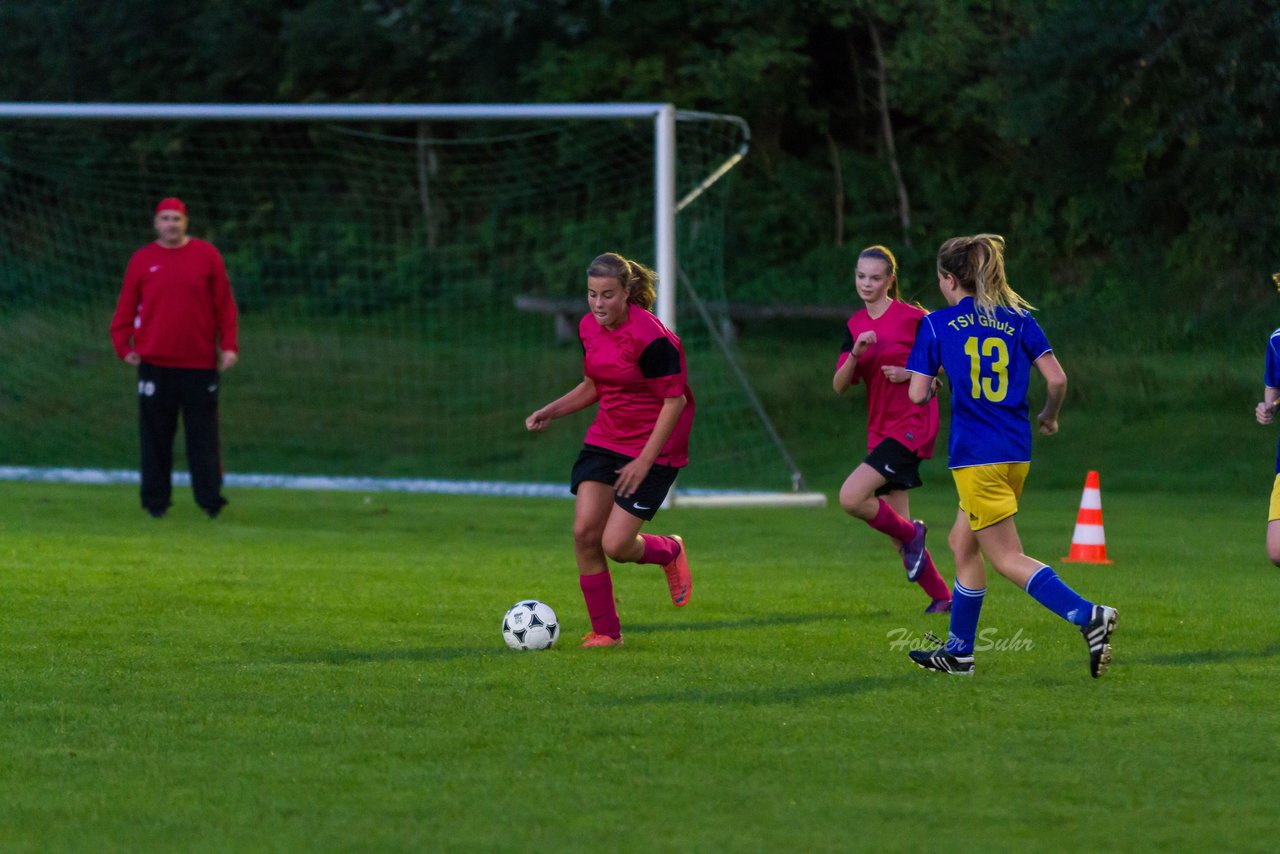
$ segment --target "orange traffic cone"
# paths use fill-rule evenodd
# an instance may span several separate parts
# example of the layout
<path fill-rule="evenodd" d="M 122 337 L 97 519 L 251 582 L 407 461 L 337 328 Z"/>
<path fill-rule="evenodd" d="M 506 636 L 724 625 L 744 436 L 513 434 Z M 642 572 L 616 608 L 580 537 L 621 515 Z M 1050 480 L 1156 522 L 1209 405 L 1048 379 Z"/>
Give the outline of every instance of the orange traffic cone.
<path fill-rule="evenodd" d="M 1106 556 L 1106 551 L 1100 491 L 1100 480 L 1098 471 L 1088 471 L 1069 553 L 1062 561 L 1098 564 L 1113 564 Z"/>

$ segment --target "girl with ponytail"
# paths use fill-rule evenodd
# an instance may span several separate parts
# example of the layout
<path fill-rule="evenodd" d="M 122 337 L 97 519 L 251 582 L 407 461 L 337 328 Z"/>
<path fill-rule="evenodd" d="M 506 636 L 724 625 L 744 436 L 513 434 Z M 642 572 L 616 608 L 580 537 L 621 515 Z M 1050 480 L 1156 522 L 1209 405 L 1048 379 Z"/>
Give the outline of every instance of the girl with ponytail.
<path fill-rule="evenodd" d="M 908 396 L 906 362 L 925 310 L 900 300 L 896 258 L 888 248 L 876 244 L 861 251 L 856 260 L 855 287 L 865 306 L 847 320 L 844 340 L 831 384 L 838 395 L 859 382 L 866 384 L 868 397 L 867 456 L 846 479 L 838 496 L 843 510 L 891 538 L 902 558 L 908 581 L 917 583 L 931 599 L 925 613 L 945 613 L 951 607 L 951 594 L 925 546 L 926 525 L 921 521 L 911 521 L 908 490 L 923 485 L 918 472 L 922 461 L 931 457 L 939 424 L 936 400 L 923 408 L 913 404 Z"/>
<path fill-rule="evenodd" d="M 587 268 L 587 298 L 589 313 L 580 321 L 579 334 L 583 350 L 583 381 L 568 393 L 528 415 L 525 424 L 529 432 L 542 432 L 551 421 L 600 402 L 596 417 L 586 433 L 585 444 L 571 472 L 571 491 L 575 494 L 574 545 L 580 583 L 593 629 L 582 640 L 581 647 L 619 647 L 623 642 L 608 562 L 610 558 L 619 563 L 655 564 L 662 567 L 673 603 L 680 608 L 689 602 L 692 578 L 682 537 L 640 534 L 643 523 L 654 518 L 687 458 L 695 404 L 689 386 L 682 342 L 650 312 L 654 303 L 656 276 L 652 270 L 613 252 L 596 257 Z"/>
<path fill-rule="evenodd" d="M 1030 465 L 1031 439 L 1027 393 L 1032 365 L 1043 375 L 1047 386 L 1046 401 L 1037 418 L 1040 434 L 1056 434 L 1067 378 L 1037 321 L 1030 314 L 1031 305 L 1011 288 L 1005 273 L 1005 242 L 999 235 L 981 234 L 947 240 L 937 252 L 938 285 L 949 307 L 924 317 L 907 365 L 911 400 L 921 405 L 931 403 L 939 369 L 947 371 L 952 389 L 949 464 L 959 497 L 959 508 L 948 540 L 955 557 L 956 575 L 948 641 L 936 650 L 911 650 L 910 657 L 922 668 L 959 675 L 973 674 L 975 636 L 986 585 L 986 562 L 1052 612 L 1079 628 L 1088 646 L 1091 676 L 1104 674 L 1112 658 L 1110 638 L 1117 621 L 1116 609 L 1085 600 L 1042 562 L 1025 554 L 1013 519 Z"/>

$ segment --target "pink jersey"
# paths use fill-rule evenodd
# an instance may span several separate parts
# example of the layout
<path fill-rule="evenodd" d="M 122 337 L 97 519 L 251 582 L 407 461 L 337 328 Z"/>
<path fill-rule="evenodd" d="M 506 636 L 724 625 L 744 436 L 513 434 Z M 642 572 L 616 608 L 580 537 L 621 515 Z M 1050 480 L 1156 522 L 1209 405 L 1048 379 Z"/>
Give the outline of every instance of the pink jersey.
<path fill-rule="evenodd" d="M 651 435 L 664 400 L 685 395 L 687 402 L 674 429 L 654 463 L 682 468 L 688 461 L 688 446 L 694 411 L 694 401 L 687 382 L 687 369 L 680 339 L 670 331 L 650 312 L 636 305 L 630 305 L 627 319 L 615 329 L 606 329 L 590 313 L 580 321 L 579 333 L 584 352 L 584 375 L 593 381 L 599 396 L 598 412 L 585 437 L 585 442 L 631 457 L 638 456 Z"/>
<path fill-rule="evenodd" d="M 923 406 L 912 403 L 908 396 L 908 382 L 891 383 L 880 370 L 885 366 L 905 367 L 913 346 L 920 321 L 928 312 L 894 299 L 887 310 L 878 318 L 871 318 L 865 309 L 858 311 L 848 321 L 845 341 L 838 359 L 837 369 L 848 360 L 854 342 L 865 331 L 874 331 L 877 339 L 857 360 L 852 379 L 853 383 L 865 382 L 868 389 L 868 448 L 873 449 L 885 438 L 893 438 L 924 459 L 931 458 L 939 425 L 938 405 L 936 396 Z"/>

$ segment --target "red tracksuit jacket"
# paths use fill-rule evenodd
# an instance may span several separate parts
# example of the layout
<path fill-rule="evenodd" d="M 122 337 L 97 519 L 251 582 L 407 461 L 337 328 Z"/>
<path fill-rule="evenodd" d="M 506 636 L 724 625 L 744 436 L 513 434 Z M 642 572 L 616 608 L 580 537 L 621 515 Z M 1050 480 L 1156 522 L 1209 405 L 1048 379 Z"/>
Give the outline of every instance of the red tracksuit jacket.
<path fill-rule="evenodd" d="M 237 310 L 222 257 L 213 244 L 191 237 L 183 247 L 167 248 L 153 242 L 139 249 L 130 260 L 109 332 L 116 352 L 122 358 L 133 349 L 148 363 L 169 367 L 212 369 L 216 367 L 217 349 L 237 351 Z"/>

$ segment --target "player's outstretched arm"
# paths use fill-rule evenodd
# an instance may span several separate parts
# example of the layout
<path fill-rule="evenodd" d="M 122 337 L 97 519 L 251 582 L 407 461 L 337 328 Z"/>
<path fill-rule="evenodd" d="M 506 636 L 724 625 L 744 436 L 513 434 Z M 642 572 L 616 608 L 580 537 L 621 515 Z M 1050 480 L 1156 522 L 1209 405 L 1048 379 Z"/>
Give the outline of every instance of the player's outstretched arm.
<path fill-rule="evenodd" d="M 917 373 L 911 373 L 908 388 L 908 397 L 914 404 L 923 405 L 928 403 L 937 389 L 937 378 Z"/>
<path fill-rule="evenodd" d="M 552 420 L 581 410 L 595 403 L 598 399 L 598 394 L 593 380 L 584 376 L 583 381 L 568 393 L 530 414 L 525 420 L 526 430 L 533 432 L 541 432 Z"/>
<path fill-rule="evenodd" d="M 857 360 L 869 347 L 876 343 L 877 339 L 874 331 L 868 330 L 861 333 L 853 344 L 848 358 L 837 370 L 833 378 L 833 388 L 837 395 L 841 394 L 853 384 L 853 378 Z"/>
<path fill-rule="evenodd" d="M 1039 432 L 1044 435 L 1052 435 L 1058 431 L 1058 417 L 1066 395 L 1067 379 L 1065 372 L 1052 352 L 1046 352 L 1035 361 L 1035 365 L 1045 379 L 1047 388 L 1045 405 L 1038 416 Z"/>
<path fill-rule="evenodd" d="M 833 389 L 837 395 L 841 395 L 845 391 L 852 386 L 853 375 L 857 362 L 857 358 L 850 353 L 850 357 L 846 359 L 834 373 L 832 383 Z"/>
<path fill-rule="evenodd" d="M 682 395 L 674 398 L 665 398 L 651 434 L 640 454 L 634 459 L 618 470 L 618 477 L 614 485 L 618 494 L 625 498 L 630 496 L 643 482 L 655 460 L 674 430 L 680 416 L 687 405 L 687 397 Z"/>
<path fill-rule="evenodd" d="M 1280 389 L 1274 388 L 1264 388 L 1264 398 L 1262 402 L 1258 403 L 1255 409 L 1255 418 L 1259 424 L 1267 425 L 1273 422 L 1276 409 L 1280 404 Z"/>
<path fill-rule="evenodd" d="M 904 365 L 884 365 L 881 369 L 884 376 L 890 383 L 899 384 L 908 381 L 912 375 Z"/>

